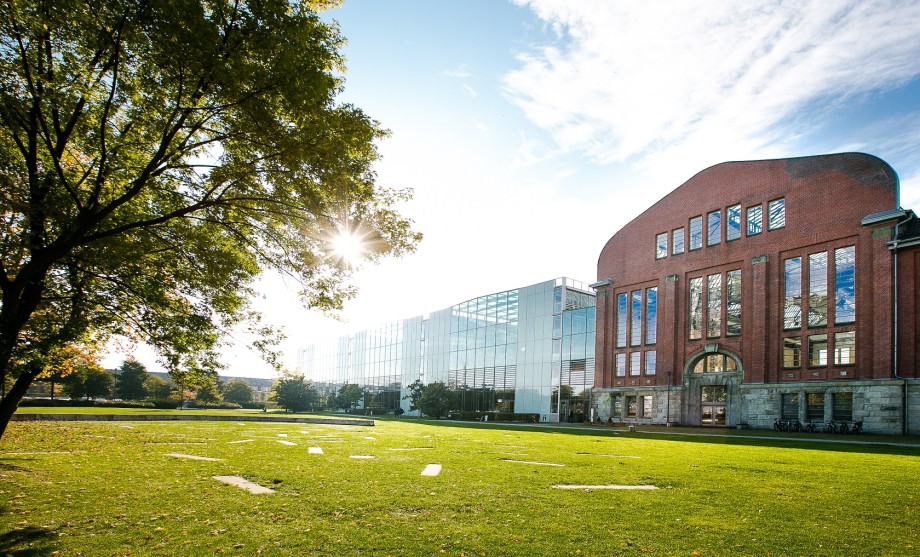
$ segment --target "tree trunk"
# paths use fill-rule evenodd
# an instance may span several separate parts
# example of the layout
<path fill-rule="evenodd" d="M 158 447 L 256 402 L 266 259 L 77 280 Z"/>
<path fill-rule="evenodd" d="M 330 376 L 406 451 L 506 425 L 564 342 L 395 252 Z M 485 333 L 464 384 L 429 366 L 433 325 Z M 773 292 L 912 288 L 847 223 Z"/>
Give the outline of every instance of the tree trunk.
<path fill-rule="evenodd" d="M 23 373 L 16 381 L 8 393 L 0 401 L 0 440 L 1 440 L 8 424 L 18 407 L 19 403 L 25 395 L 27 391 L 34 379 L 34 375 L 30 373 Z"/>

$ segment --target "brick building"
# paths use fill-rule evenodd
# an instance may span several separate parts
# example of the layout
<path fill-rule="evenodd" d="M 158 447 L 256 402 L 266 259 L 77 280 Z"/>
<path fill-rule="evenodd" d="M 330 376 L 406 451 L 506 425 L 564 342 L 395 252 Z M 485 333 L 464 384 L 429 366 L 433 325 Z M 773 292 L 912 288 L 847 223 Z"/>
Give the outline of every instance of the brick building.
<path fill-rule="evenodd" d="M 912 211 L 899 208 L 898 176 L 887 163 L 869 154 L 847 153 L 787 159 L 725 163 L 703 170 L 618 231 L 603 248 L 598 263 L 596 348 L 595 401 L 600 417 L 626 421 L 768 428 L 778 419 L 817 423 L 862 420 L 865 432 L 920 433 L 920 351 L 918 345 L 920 305 L 920 222 Z"/>

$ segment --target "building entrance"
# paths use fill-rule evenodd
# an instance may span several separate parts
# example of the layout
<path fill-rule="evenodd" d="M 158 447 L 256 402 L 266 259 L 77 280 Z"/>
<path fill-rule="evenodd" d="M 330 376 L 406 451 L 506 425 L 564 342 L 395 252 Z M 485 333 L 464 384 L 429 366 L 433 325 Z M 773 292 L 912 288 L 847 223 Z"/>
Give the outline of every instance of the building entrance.
<path fill-rule="evenodd" d="M 701 411 L 700 424 L 706 426 L 725 426 L 727 413 L 727 387 L 724 385 L 710 385 L 701 387 L 701 396 L 700 405 Z"/>

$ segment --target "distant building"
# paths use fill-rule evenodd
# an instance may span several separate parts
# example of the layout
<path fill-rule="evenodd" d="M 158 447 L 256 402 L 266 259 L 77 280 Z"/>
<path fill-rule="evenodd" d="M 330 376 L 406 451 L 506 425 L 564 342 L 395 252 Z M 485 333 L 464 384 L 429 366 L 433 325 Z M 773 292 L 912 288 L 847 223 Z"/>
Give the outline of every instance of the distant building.
<path fill-rule="evenodd" d="M 887 163 L 869 154 L 847 153 L 787 159 L 724 163 L 703 170 L 618 231 L 603 248 L 598 262 L 597 363 L 595 378 L 597 408 L 602 417 L 638 422 L 770 428 L 776 419 L 819 423 L 863 420 L 865 431 L 885 433 L 920 432 L 920 352 L 918 344 L 920 305 L 920 222 L 912 211 L 899 208 L 897 174 Z"/>
<path fill-rule="evenodd" d="M 366 389 L 364 408 L 389 412 L 400 406 L 409 411 L 407 386 L 418 380 L 426 384 L 439 380 L 458 392 L 458 411 L 537 413 L 544 421 L 555 421 L 571 412 L 581 419 L 589 413 L 594 374 L 595 293 L 584 283 L 564 277 L 528 286 L 475 298 L 432 313 L 427 317 L 420 316 L 388 323 L 325 343 L 308 346 L 299 352 L 300 367 L 320 390 L 331 391 L 346 383 L 359 384 Z"/>

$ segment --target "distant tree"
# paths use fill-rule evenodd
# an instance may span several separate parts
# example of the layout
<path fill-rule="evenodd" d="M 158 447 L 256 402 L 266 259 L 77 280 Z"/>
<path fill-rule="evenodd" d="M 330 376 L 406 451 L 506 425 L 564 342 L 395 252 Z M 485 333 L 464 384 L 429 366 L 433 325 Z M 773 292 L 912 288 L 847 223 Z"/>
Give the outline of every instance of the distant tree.
<path fill-rule="evenodd" d="M 97 366 L 81 366 L 72 373 L 65 377 L 62 381 L 64 388 L 64 393 L 73 399 L 80 399 L 87 397 L 92 399 L 99 398 L 107 398 L 111 396 L 114 382 L 114 377 L 107 371 Z"/>
<path fill-rule="evenodd" d="M 424 384 L 417 380 L 408 386 L 409 394 L 404 397 L 410 400 L 410 411 L 420 410 L 424 414 L 434 418 L 439 419 L 455 406 L 456 397 L 454 392 L 446 385 L 442 382 L 436 382 Z"/>
<path fill-rule="evenodd" d="M 360 385 L 349 383 L 347 383 L 340 387 L 336 396 L 336 403 L 338 406 L 347 410 L 354 408 L 365 395 L 365 391 Z"/>
<path fill-rule="evenodd" d="M 147 398 L 154 399 L 167 399 L 169 398 L 173 388 L 172 384 L 159 376 L 153 375 L 148 373 L 143 385 Z"/>
<path fill-rule="evenodd" d="M 223 395 L 221 391 L 220 382 L 216 377 L 203 377 L 199 384 L 195 390 L 196 394 L 196 401 L 208 404 L 215 404 L 223 401 Z"/>
<path fill-rule="evenodd" d="M 393 207 L 409 194 L 378 187 L 374 170 L 378 141 L 388 134 L 376 120 L 338 98 L 344 87 L 344 40 L 337 25 L 319 14 L 337 1 L 187 0 L 3 0 L 0 4 L 0 344 L 0 383 L 15 379 L 0 399 L 0 437 L 29 386 L 45 368 L 42 357 L 69 344 L 121 334 L 153 345 L 169 372 L 215 362 L 218 345 L 232 325 L 246 323 L 267 359 L 276 361 L 278 334 L 260 324 L 250 304 L 256 279 L 263 270 L 276 270 L 294 278 L 306 306 L 336 312 L 353 294 L 352 267 L 336 244 L 341 237 L 361 237 L 363 258 L 369 261 L 413 251 L 420 237 Z"/>
<path fill-rule="evenodd" d="M 145 382 L 148 376 L 147 370 L 143 364 L 134 360 L 127 360 L 122 363 L 115 385 L 115 397 L 125 400 L 144 400 L 147 396 L 147 391 L 145 387 Z"/>
<path fill-rule="evenodd" d="M 253 391 L 249 384 L 244 379 L 234 379 L 223 385 L 223 397 L 225 401 L 240 404 L 252 403 L 253 398 Z"/>
<path fill-rule="evenodd" d="M 311 382 L 305 380 L 304 376 L 288 375 L 276 381 L 273 386 L 270 395 L 270 399 L 286 410 L 294 412 L 305 411 L 318 403 L 319 398 L 318 394 Z"/>

